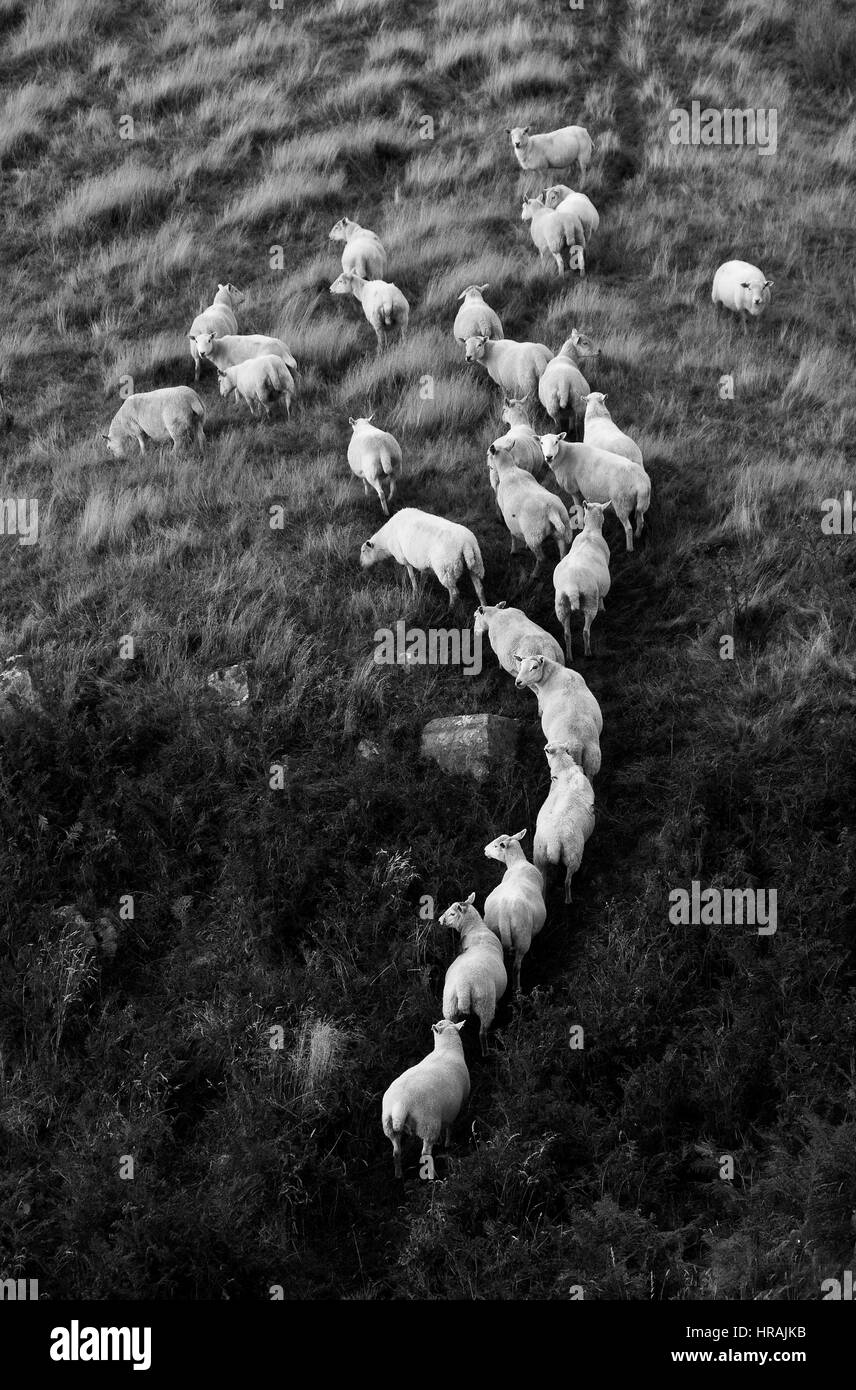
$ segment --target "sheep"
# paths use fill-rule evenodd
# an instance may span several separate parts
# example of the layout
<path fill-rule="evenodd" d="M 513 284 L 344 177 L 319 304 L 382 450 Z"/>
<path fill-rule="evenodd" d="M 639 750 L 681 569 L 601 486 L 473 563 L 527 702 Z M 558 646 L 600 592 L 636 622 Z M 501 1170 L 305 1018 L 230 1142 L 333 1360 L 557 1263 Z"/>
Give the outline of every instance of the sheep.
<path fill-rule="evenodd" d="M 740 314 L 744 334 L 747 326 L 747 315 L 758 320 L 771 300 L 770 291 L 775 282 L 766 279 L 763 272 L 757 267 L 747 262 L 735 260 L 722 264 L 714 275 L 711 297 L 714 305 L 720 305 L 732 312 Z"/>
<path fill-rule="evenodd" d="M 442 1019 L 432 1025 L 433 1051 L 394 1080 L 384 1094 L 382 1101 L 382 1128 L 393 1147 L 395 1178 L 402 1178 L 402 1137 L 411 1133 L 422 1140 L 422 1159 L 428 1159 L 428 1174 L 433 1177 L 432 1147 L 442 1135 L 447 1145 L 450 1129 L 470 1095 L 470 1081 L 460 1034 L 466 1020 L 456 1023 Z"/>
<path fill-rule="evenodd" d="M 565 253 L 567 250 L 570 269 L 578 269 L 581 276 L 585 274 L 584 254 L 585 237 L 580 219 L 569 213 L 549 210 L 536 198 L 523 199 L 521 218 L 530 223 L 530 235 L 542 261 L 548 252 L 554 257 L 560 275 L 565 275 Z"/>
<path fill-rule="evenodd" d="M 498 448 L 509 448 L 513 446 L 513 460 L 516 465 L 534 474 L 544 472 L 544 462 L 538 435 L 530 423 L 525 401 L 506 397 L 503 405 L 502 420 L 509 425 L 506 433 L 494 440 L 493 444 Z M 496 490 L 496 478 L 491 476 L 491 486 Z"/>
<path fill-rule="evenodd" d="M 145 438 L 159 443 L 173 440 L 173 454 L 178 451 L 179 443 L 189 443 L 191 435 L 201 453 L 205 442 L 203 426 L 205 415 L 204 405 L 195 391 L 188 386 L 173 386 L 128 396 L 114 416 L 106 434 L 102 432 L 111 455 L 116 459 L 126 458 L 126 445 L 137 443 L 141 455 L 145 454 Z"/>
<path fill-rule="evenodd" d="M 582 225 L 587 243 L 599 226 L 599 213 L 587 195 L 560 184 L 546 189 L 540 195 L 546 207 L 551 210 L 569 212 L 577 217 Z"/>
<path fill-rule="evenodd" d="M 584 651 L 587 656 L 591 654 L 590 630 L 594 619 L 604 607 L 604 598 L 608 594 L 611 584 L 609 569 L 609 547 L 602 535 L 604 504 L 584 503 L 584 528 L 574 539 L 569 553 L 561 559 L 554 570 L 555 614 L 564 631 L 567 660 L 572 661 L 572 646 L 570 614 L 582 609 L 584 616 Z"/>
<path fill-rule="evenodd" d="M 594 794 L 590 780 L 579 766 L 569 745 L 558 741 L 550 741 L 544 746 L 551 774 L 551 783 L 547 798 L 538 812 L 533 847 L 533 860 L 541 875 L 545 896 L 548 882 L 548 868 L 563 862 L 566 869 L 564 898 L 566 903 L 572 902 L 571 886 L 573 875 L 580 867 L 585 844 L 595 827 Z"/>
<path fill-rule="evenodd" d="M 502 998 L 508 985 L 501 942 L 472 905 L 476 896 L 472 892 L 466 901 L 453 903 L 439 919 L 440 924 L 460 933 L 461 951 L 446 972 L 443 991 L 443 1017 L 451 1021 L 473 1013 L 479 1018 L 481 1051 L 483 1056 L 488 1056 L 487 1031 L 493 1021 L 498 1000 Z"/>
<path fill-rule="evenodd" d="M 525 398 L 531 391 L 535 392 L 541 374 L 554 354 L 543 344 L 528 341 L 520 342 L 509 340 L 494 341 L 481 334 L 469 337 L 465 344 L 466 361 L 471 364 L 480 364 L 495 383 L 501 387 L 507 396 Z"/>
<path fill-rule="evenodd" d="M 512 536 L 511 553 L 515 554 L 521 539 L 535 556 L 532 578 L 537 574 L 544 559 L 543 544 L 550 537 L 554 540 L 561 556 L 565 555 L 572 535 L 569 515 L 561 499 L 541 486 L 528 472 L 516 466 L 513 458 L 515 447 L 506 448 L 491 444 L 488 453 L 488 467 L 497 477 L 496 500 L 506 526 Z"/>
<path fill-rule="evenodd" d="M 453 335 L 458 342 L 465 343 L 468 338 L 475 335 L 481 335 L 494 340 L 501 340 L 504 336 L 501 322 L 497 314 L 483 299 L 483 291 L 489 288 L 488 284 L 468 286 L 458 297 L 463 303 L 457 313 L 453 327 Z"/>
<path fill-rule="evenodd" d="M 483 586 L 484 566 L 478 542 L 472 531 L 462 525 L 415 508 L 403 508 L 380 528 L 361 548 L 360 563 L 364 569 L 391 557 L 399 564 L 406 567 L 415 596 L 417 592 L 416 572 L 431 570 L 448 592 L 450 611 L 460 597 L 456 583 L 467 569 L 480 603 L 487 604 Z"/>
<path fill-rule="evenodd" d="M 397 329 L 401 338 L 405 334 L 409 319 L 409 303 L 398 287 L 381 279 L 367 279 L 352 272 L 344 272 L 330 285 L 330 293 L 337 296 L 353 295 L 361 304 L 365 317 L 375 332 L 378 352 L 383 348 L 389 335 Z"/>
<path fill-rule="evenodd" d="M 632 463 L 625 457 L 594 446 L 587 441 L 583 443 L 566 443 L 564 433 L 549 433 L 539 437 L 545 460 L 561 488 L 573 497 L 577 510 L 577 519 L 581 524 L 583 500 L 606 503 L 611 501 L 625 532 L 627 551 L 633 550 L 633 533 L 629 518 L 633 511 L 636 515 L 636 535 L 640 535 L 644 525 L 644 516 L 650 504 L 651 484 L 649 476 L 640 464 Z"/>
<path fill-rule="evenodd" d="M 236 334 L 238 326 L 234 310 L 234 302 L 242 300 L 244 296 L 233 284 L 219 285 L 212 304 L 195 317 L 188 332 L 194 365 L 194 382 L 199 380 L 201 368 L 200 356 L 197 344 L 197 338 L 200 333 L 225 334 Z"/>
<path fill-rule="evenodd" d="M 619 429 L 613 421 L 610 413 L 605 404 L 606 394 L 599 392 L 591 392 L 584 398 L 586 405 L 583 441 L 597 448 L 622 456 L 643 467 L 643 458 L 642 451 L 632 438 Z"/>
<path fill-rule="evenodd" d="M 576 161 L 580 170 L 580 186 L 584 183 L 587 168 L 592 156 L 593 143 L 587 131 L 582 126 L 569 126 L 550 132 L 532 135 L 528 127 L 505 128 L 511 139 L 515 157 L 524 171 L 571 167 Z"/>
<path fill-rule="evenodd" d="M 221 397 L 225 397 L 234 391 L 237 400 L 243 400 L 254 415 L 254 403 L 258 402 L 265 415 L 266 420 L 270 418 L 269 402 L 283 396 L 286 413 L 289 417 L 294 391 L 294 378 L 282 357 L 274 354 L 265 354 L 238 363 L 224 370 L 217 367 Z"/>
<path fill-rule="evenodd" d="M 575 436 L 579 438 L 586 409 L 584 402 L 591 389 L 580 369 L 581 360 L 598 356 L 600 350 L 584 335 L 575 328 L 545 369 L 538 383 L 538 397 L 545 411 L 554 421 L 559 430 L 573 429 Z"/>
<path fill-rule="evenodd" d="M 515 682 L 517 689 L 531 689 L 536 695 L 543 733 L 548 741 L 566 743 L 588 777 L 594 779 L 601 766 L 599 738 L 603 725 L 599 704 L 581 675 L 542 655 L 521 659 Z"/>
<path fill-rule="evenodd" d="M 564 658 L 561 646 L 554 637 L 528 618 L 521 609 L 506 607 L 505 600 L 493 606 L 481 605 L 474 614 L 474 633 L 480 637 L 486 634 L 501 667 L 511 676 L 516 677 L 521 659 L 530 656 L 544 654 L 563 666 Z"/>
<path fill-rule="evenodd" d="M 401 471 L 402 453 L 400 446 L 392 434 L 372 425 L 373 416 L 348 419 L 354 433 L 348 445 L 347 456 L 352 473 L 362 479 L 365 496 L 369 494 L 370 487 L 375 490 L 379 498 L 384 515 L 390 516 L 384 482 L 388 484 L 388 498 L 390 502 L 395 494 L 396 480 L 395 475 Z"/>
<path fill-rule="evenodd" d="M 486 925 L 498 935 L 506 953 L 514 952 L 513 985 L 515 996 L 521 993 L 521 968 L 523 959 L 530 949 L 532 939 L 542 928 L 546 919 L 542 873 L 527 858 L 520 842 L 526 834 L 525 829 L 512 835 L 500 835 L 484 848 L 485 856 L 507 865 L 502 879 L 485 900 L 483 917 Z"/>
<path fill-rule="evenodd" d="M 374 232 L 343 216 L 329 232 L 329 240 L 345 243 L 342 253 L 341 261 L 343 271 L 348 272 L 352 271 L 362 278 L 368 280 L 380 279 L 386 274 L 387 258 L 386 252 L 380 240 Z"/>
<path fill-rule="evenodd" d="M 197 335 L 196 346 L 201 358 L 211 362 L 218 370 L 224 370 L 263 355 L 279 356 L 293 373 L 297 368 L 296 360 L 284 341 L 276 337 L 256 334 L 239 335 L 235 334 L 216 335 L 212 332 L 203 332 Z"/>

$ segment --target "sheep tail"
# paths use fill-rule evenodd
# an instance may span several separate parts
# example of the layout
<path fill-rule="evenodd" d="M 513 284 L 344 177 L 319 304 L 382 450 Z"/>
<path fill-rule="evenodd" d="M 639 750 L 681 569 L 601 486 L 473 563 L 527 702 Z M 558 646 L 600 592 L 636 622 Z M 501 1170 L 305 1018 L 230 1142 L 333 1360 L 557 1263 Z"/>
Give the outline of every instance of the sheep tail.
<path fill-rule="evenodd" d="M 464 558 L 468 571 L 480 578 L 484 578 L 484 565 L 482 557 L 476 548 L 469 542 L 465 542 L 463 549 Z"/>
<path fill-rule="evenodd" d="M 391 456 L 385 451 L 381 455 L 380 460 L 381 466 L 384 474 L 388 476 L 393 474 L 394 468 L 394 464 Z"/>
<path fill-rule="evenodd" d="M 513 949 L 513 943 L 511 925 L 505 912 L 500 912 L 498 921 L 499 933 L 503 948 L 505 952 L 511 952 Z"/>
<path fill-rule="evenodd" d="M 204 417 L 204 405 L 198 398 L 190 403 L 193 413 L 201 417 Z"/>

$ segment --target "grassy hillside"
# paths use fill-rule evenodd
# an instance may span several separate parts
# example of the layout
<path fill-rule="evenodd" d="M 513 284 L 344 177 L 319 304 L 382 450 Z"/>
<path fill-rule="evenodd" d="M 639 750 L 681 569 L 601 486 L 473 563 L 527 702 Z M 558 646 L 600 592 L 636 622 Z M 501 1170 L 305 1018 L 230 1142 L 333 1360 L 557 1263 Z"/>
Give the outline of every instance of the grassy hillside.
<path fill-rule="evenodd" d="M 2 655 L 24 652 L 45 711 L 4 729 L 0 751 L 3 965 L 0 974 L 0 1275 L 37 1278 L 48 1297 L 266 1298 L 273 1283 L 301 1298 L 567 1298 L 572 1285 L 603 1299 L 818 1298 L 820 1281 L 852 1262 L 856 1202 L 854 1028 L 853 537 L 821 534 L 821 502 L 848 486 L 856 309 L 851 250 L 856 153 L 852 32 L 843 6 L 770 0 L 587 0 L 581 11 L 554 0 L 335 0 L 306 4 L 0 0 L 0 139 L 3 270 L 0 389 L 16 424 L 0 438 L 2 496 L 40 499 L 40 544 L 3 539 Z M 518 602 L 555 632 L 549 571 L 531 587 L 492 505 L 483 456 L 499 428 L 499 395 L 450 336 L 459 289 L 486 280 L 508 336 L 558 344 L 579 325 L 603 350 L 591 382 L 642 446 L 655 491 L 644 540 L 631 556 L 611 523 L 613 588 L 583 671 L 605 713 L 597 818 L 567 921 L 558 884 L 546 928 L 525 964 L 523 1002 L 502 1004 L 491 1058 L 465 1033 L 474 1091 L 434 1183 L 394 1182 L 379 1100 L 390 1079 L 428 1050 L 452 943 L 419 910 L 496 884 L 481 848 L 498 833 L 532 826 L 549 782 L 534 705 L 487 657 L 483 675 L 375 665 L 373 633 L 398 619 L 442 627 L 446 595 L 426 583 L 416 604 L 397 572 L 359 570 L 359 547 L 381 520 L 345 467 L 349 416 L 371 413 L 403 442 L 406 469 L 397 500 L 466 521 L 482 540 L 488 598 Z M 247 291 L 241 329 L 284 334 L 302 367 L 292 423 L 256 424 L 226 408 L 206 374 L 206 456 L 107 461 L 101 439 L 128 375 L 138 390 L 192 380 L 189 321 L 226 279 Z M 527 180 L 514 165 L 505 127 L 584 123 L 596 142 L 588 189 L 603 217 L 582 284 L 540 266 L 518 212 Z M 328 295 L 340 261 L 326 233 L 345 214 L 378 230 L 413 313 L 405 346 L 379 357 L 357 306 Z M 417 761 L 419 729 L 432 716 L 480 711 L 524 721 L 519 767 L 479 788 Z M 669 111 L 691 103 L 778 109 L 778 152 L 670 145 Z M 779 931 L 669 924 L 668 893 L 691 881 L 778 890 Z M 731 256 L 757 262 L 776 283 L 769 314 L 745 336 L 710 305 L 712 271 Z M 230 719 L 204 693 L 209 671 L 242 660 L 250 669 L 250 715 Z M 94 951 L 68 905 L 119 930 L 113 961 Z M 379 762 L 357 755 L 361 737 L 380 744 Z M 268 786 L 274 762 L 287 768 L 283 791 Z M 734 635 L 734 660 L 720 659 L 721 635 Z"/>

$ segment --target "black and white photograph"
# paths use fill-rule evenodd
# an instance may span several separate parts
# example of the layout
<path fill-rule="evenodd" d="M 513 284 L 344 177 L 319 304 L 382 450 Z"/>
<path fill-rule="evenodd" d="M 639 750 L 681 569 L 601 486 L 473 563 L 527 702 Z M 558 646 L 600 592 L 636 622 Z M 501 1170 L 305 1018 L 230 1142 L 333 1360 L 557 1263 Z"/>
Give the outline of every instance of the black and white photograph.
<path fill-rule="evenodd" d="M 856 404 L 856 6 L 834 0 L 0 0 L 0 1336 L 35 1303 L 48 1320 L 24 1350 L 32 1371 L 110 1360 L 165 1374 L 156 1312 L 198 1303 L 224 1329 L 257 1304 L 273 1337 L 300 1326 L 294 1304 L 564 1304 L 556 1332 L 585 1340 L 608 1304 L 611 1341 L 644 1308 L 632 1366 L 653 1371 L 676 1362 L 811 1363 L 807 1305 L 843 1329 L 830 1303 L 853 1302 L 856 1267 L 856 539 L 854 535 Z"/>

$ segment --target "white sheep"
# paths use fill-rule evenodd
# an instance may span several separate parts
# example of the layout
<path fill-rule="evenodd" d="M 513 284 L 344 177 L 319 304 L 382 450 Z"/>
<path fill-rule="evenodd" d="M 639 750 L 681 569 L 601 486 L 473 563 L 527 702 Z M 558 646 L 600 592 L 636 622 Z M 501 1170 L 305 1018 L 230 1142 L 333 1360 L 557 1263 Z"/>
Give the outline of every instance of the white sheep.
<path fill-rule="evenodd" d="M 552 210 L 570 212 L 578 218 L 582 225 L 587 243 L 599 226 L 599 215 L 592 201 L 584 193 L 571 189 L 570 186 L 558 184 L 544 190 L 541 196 L 546 207 Z"/>
<path fill-rule="evenodd" d="M 524 398 L 531 392 L 536 392 L 539 377 L 554 354 L 543 344 L 528 341 L 520 342 L 509 340 L 493 341 L 482 335 L 473 335 L 466 340 L 465 353 L 467 363 L 481 365 L 495 383 L 501 387 L 507 396 Z"/>
<path fill-rule="evenodd" d="M 625 532 L 627 551 L 633 550 L 633 532 L 629 517 L 635 512 L 637 537 L 642 532 L 645 514 L 650 504 L 651 484 L 649 476 L 641 465 L 589 443 L 568 443 L 563 433 L 550 433 L 539 437 L 544 458 L 561 488 L 572 496 L 577 509 L 577 521 L 582 524 L 582 505 L 584 500 L 612 504 Z"/>
<path fill-rule="evenodd" d="M 396 331 L 403 337 L 409 322 L 409 303 L 398 287 L 381 279 L 366 279 L 353 272 L 343 272 L 330 286 L 330 293 L 337 296 L 353 295 L 361 304 L 365 317 L 375 332 L 378 351 L 383 348 L 389 336 Z"/>
<path fill-rule="evenodd" d="M 559 168 L 569 168 L 576 162 L 579 166 L 581 187 L 584 182 L 587 169 L 592 156 L 593 144 L 588 132 L 582 126 L 569 126 L 553 131 L 532 135 L 530 126 L 508 129 L 516 159 L 523 170 L 541 170 Z"/>
<path fill-rule="evenodd" d="M 513 446 L 513 460 L 516 465 L 534 474 L 544 472 L 544 462 L 538 434 L 530 423 L 526 401 L 506 397 L 502 408 L 502 421 L 508 424 L 507 432 L 493 441 L 496 448 L 509 448 Z M 491 476 L 491 486 L 496 490 L 496 478 Z"/>
<path fill-rule="evenodd" d="M 234 391 L 238 400 L 243 400 L 252 415 L 257 401 L 266 419 L 270 419 L 270 403 L 283 397 L 286 415 L 289 416 L 295 388 L 294 379 L 281 355 L 266 354 L 240 362 L 224 370 L 218 367 L 219 389 L 222 397 L 226 397 Z"/>
<path fill-rule="evenodd" d="M 590 630 L 595 617 L 604 607 L 604 600 L 611 586 L 609 567 L 610 550 L 602 534 L 604 504 L 584 503 L 584 528 L 575 538 L 567 555 L 561 559 L 554 571 L 555 614 L 564 631 L 567 660 L 572 661 L 571 613 L 582 609 L 584 617 L 584 651 L 587 656 L 591 653 Z"/>
<path fill-rule="evenodd" d="M 732 312 L 739 313 L 744 332 L 746 331 L 747 315 L 758 320 L 771 300 L 770 291 L 775 282 L 766 279 L 763 272 L 757 267 L 747 262 L 735 260 L 722 264 L 714 275 L 711 298 L 714 305 L 720 305 Z"/>
<path fill-rule="evenodd" d="M 474 633 L 481 637 L 486 634 L 501 667 L 511 676 L 516 677 L 521 658 L 541 654 L 549 657 L 560 665 L 564 665 L 564 656 L 560 645 L 553 636 L 528 618 L 521 609 L 507 607 L 503 601 L 493 606 L 483 605 L 476 610 L 474 617 Z"/>
<path fill-rule="evenodd" d="M 296 360 L 285 342 L 280 338 L 257 334 L 232 334 L 216 335 L 212 332 L 203 332 L 197 335 L 196 346 L 201 358 L 210 362 L 219 370 L 224 370 L 263 355 L 279 356 L 293 373 L 297 368 Z"/>
<path fill-rule="evenodd" d="M 525 829 L 512 835 L 500 835 L 484 848 L 485 856 L 507 865 L 502 879 L 485 900 L 483 917 L 485 922 L 500 938 L 504 951 L 514 955 L 513 976 L 515 995 L 521 992 L 521 968 L 523 959 L 530 949 L 532 939 L 542 928 L 546 919 L 546 909 L 543 896 L 543 879 L 540 870 L 529 862 L 520 842 L 526 834 Z"/>
<path fill-rule="evenodd" d="M 585 400 L 590 392 L 590 387 L 580 368 L 581 361 L 599 356 L 599 351 L 588 338 L 575 328 L 545 369 L 538 383 L 538 395 L 543 408 L 556 424 L 557 429 L 566 431 L 573 429 L 575 436 L 579 437 L 586 410 Z"/>
<path fill-rule="evenodd" d="M 117 459 L 125 458 L 127 446 L 137 443 L 141 456 L 145 454 L 145 440 L 150 439 L 158 443 L 173 441 L 173 453 L 177 452 L 180 444 L 185 445 L 195 442 L 201 453 L 205 440 L 203 425 L 205 414 L 204 405 L 195 391 L 188 386 L 173 386 L 128 396 L 114 416 L 106 434 L 102 432 L 111 455 Z"/>
<path fill-rule="evenodd" d="M 591 782 L 577 762 L 571 747 L 564 743 L 551 741 L 544 747 L 552 777 L 548 796 L 538 812 L 533 848 L 533 860 L 541 875 L 545 895 L 547 890 L 548 868 L 563 862 L 566 868 L 565 885 L 565 903 L 572 902 L 571 886 L 573 875 L 580 867 L 585 844 L 595 827 L 594 794 Z"/>
<path fill-rule="evenodd" d="M 224 285 L 220 284 L 212 304 L 198 314 L 194 319 L 188 332 L 194 365 L 194 380 L 199 381 L 201 367 L 200 356 L 197 345 L 197 338 L 200 333 L 222 334 L 236 334 L 238 326 L 233 306 L 245 297 L 232 283 Z"/>
<path fill-rule="evenodd" d="M 585 237 L 580 219 L 570 213 L 549 210 L 536 198 L 523 199 L 521 218 L 530 223 L 531 237 L 542 261 L 546 254 L 553 255 L 560 275 L 565 275 L 565 260 L 567 256 L 569 268 L 578 270 L 582 277 L 585 273 L 585 259 L 584 255 Z"/>
<path fill-rule="evenodd" d="M 622 456 L 639 465 L 643 465 L 642 451 L 633 439 L 618 428 L 605 404 L 606 396 L 603 392 L 590 392 L 585 399 L 586 407 L 584 426 L 584 442 L 611 453 Z"/>
<path fill-rule="evenodd" d="M 460 597 L 457 584 L 464 571 L 468 571 L 480 603 L 487 604 L 483 586 L 484 566 L 478 542 L 472 531 L 460 524 L 414 508 L 403 508 L 380 528 L 361 548 L 360 565 L 366 568 L 389 558 L 406 567 L 415 596 L 417 592 L 416 572 L 431 570 L 448 592 L 450 610 Z"/>
<path fill-rule="evenodd" d="M 352 271 L 365 280 L 382 279 L 386 272 L 387 260 L 386 252 L 377 234 L 344 216 L 332 229 L 329 234 L 329 240 L 345 243 L 342 253 L 341 261 L 343 271 L 348 272 Z"/>
<path fill-rule="evenodd" d="M 444 1143 L 448 1144 L 449 1131 L 470 1094 L 470 1080 L 460 1035 L 466 1019 L 456 1024 L 443 1019 L 431 1026 L 434 1039 L 433 1051 L 394 1080 L 384 1094 L 382 1101 L 382 1128 L 393 1147 L 395 1177 L 402 1178 L 402 1138 L 409 1134 L 419 1137 L 423 1144 L 421 1157 L 431 1160 L 433 1146 L 443 1135 Z"/>
<path fill-rule="evenodd" d="M 522 540 L 536 558 L 531 577 L 536 575 L 544 559 L 543 543 L 552 538 L 558 549 L 560 556 L 564 556 L 571 541 L 572 531 L 569 515 L 561 499 L 541 486 L 527 471 L 516 466 L 514 459 L 515 447 L 513 443 L 510 447 L 499 447 L 492 443 L 488 452 L 488 467 L 495 474 L 497 482 L 495 493 L 498 507 L 511 537 L 511 554 L 516 553 Z"/>
<path fill-rule="evenodd" d="M 458 342 L 465 343 L 470 336 L 481 335 L 493 340 L 501 340 L 504 336 L 501 322 L 497 314 L 483 299 L 483 292 L 489 288 L 488 284 L 468 286 L 457 298 L 464 301 L 457 313 L 453 327 L 453 335 Z"/>
<path fill-rule="evenodd" d="M 531 689 L 536 695 L 543 733 L 549 742 L 560 742 L 569 746 L 575 759 L 592 780 L 597 774 L 601 765 L 599 738 L 603 725 L 599 704 L 581 674 L 541 655 L 521 659 L 515 682 L 517 689 Z"/>
<path fill-rule="evenodd" d="M 443 993 L 443 1017 L 451 1021 L 474 1013 L 479 1019 L 481 1052 L 484 1057 L 488 1053 L 487 1032 L 493 1021 L 498 1000 L 502 998 L 508 985 L 501 942 L 472 905 L 476 896 L 473 892 L 466 901 L 453 903 L 439 919 L 440 924 L 458 932 L 461 939 L 461 951 L 446 972 Z"/>
<path fill-rule="evenodd" d="M 392 434 L 372 425 L 373 416 L 348 419 L 353 431 L 348 445 L 347 456 L 352 473 L 363 481 L 364 494 L 368 495 L 370 487 L 374 489 L 380 500 L 383 513 L 389 517 L 388 500 L 392 501 L 396 486 L 396 475 L 401 472 L 402 454 L 401 447 Z M 385 483 L 388 489 L 388 499 L 383 487 Z"/>

